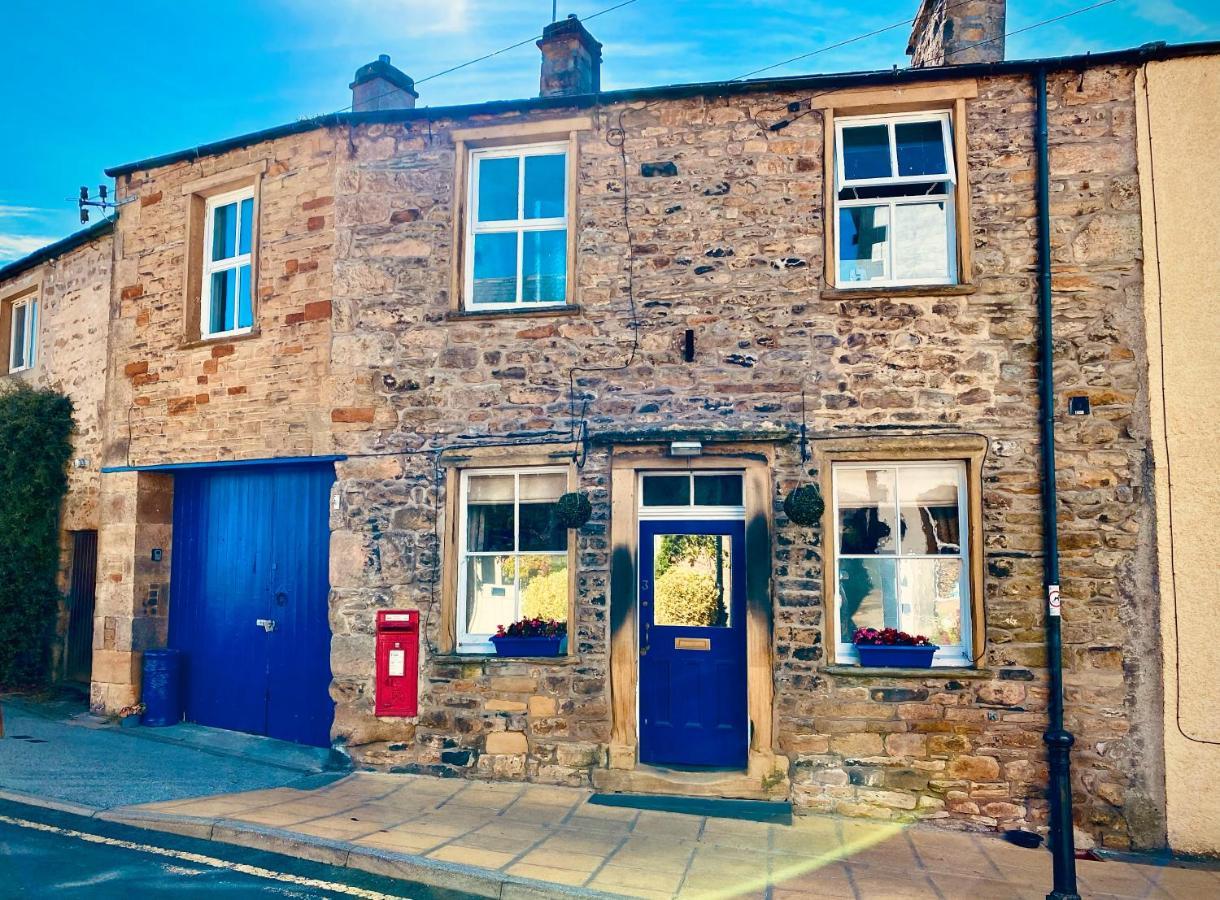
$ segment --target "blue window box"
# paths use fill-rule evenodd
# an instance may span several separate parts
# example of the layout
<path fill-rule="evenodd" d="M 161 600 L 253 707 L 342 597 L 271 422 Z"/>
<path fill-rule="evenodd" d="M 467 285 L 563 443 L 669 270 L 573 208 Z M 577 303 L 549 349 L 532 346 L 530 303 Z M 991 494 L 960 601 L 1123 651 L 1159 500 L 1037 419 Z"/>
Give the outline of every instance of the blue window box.
<path fill-rule="evenodd" d="M 874 667 L 931 668 L 933 657 L 939 647 L 934 645 L 919 646 L 864 645 L 860 644 L 856 646 L 861 666 Z"/>
<path fill-rule="evenodd" d="M 555 657 L 560 655 L 562 646 L 566 637 L 527 637 L 493 636 L 491 639 L 498 656 L 515 657 Z"/>

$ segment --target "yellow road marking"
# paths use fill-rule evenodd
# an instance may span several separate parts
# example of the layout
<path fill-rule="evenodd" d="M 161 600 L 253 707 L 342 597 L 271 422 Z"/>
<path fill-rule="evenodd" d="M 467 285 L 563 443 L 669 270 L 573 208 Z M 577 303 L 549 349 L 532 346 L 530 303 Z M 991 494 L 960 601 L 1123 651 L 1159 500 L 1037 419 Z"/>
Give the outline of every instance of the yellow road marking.
<path fill-rule="evenodd" d="M 156 846 L 107 837 L 32 821 L 0 815 L 0 823 L 70 837 L 84 841 L 167 857 L 271 880 L 372 900 L 397 900 L 401 895 L 391 895 L 343 884 L 299 876 L 185 851 L 172 850 Z"/>

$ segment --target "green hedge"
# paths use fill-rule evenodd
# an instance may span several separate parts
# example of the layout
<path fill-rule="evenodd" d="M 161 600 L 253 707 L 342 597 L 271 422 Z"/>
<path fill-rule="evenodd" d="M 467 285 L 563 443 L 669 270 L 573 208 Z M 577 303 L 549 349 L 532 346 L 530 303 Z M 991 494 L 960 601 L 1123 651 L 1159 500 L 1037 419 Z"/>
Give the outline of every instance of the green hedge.
<path fill-rule="evenodd" d="M 71 454 L 72 406 L 67 396 L 48 390 L 36 390 L 22 384 L 0 390 L 0 687 L 30 686 L 45 682 L 48 674 L 49 646 L 60 596 L 56 582 L 59 560 L 59 514 L 67 483 L 67 465 Z"/>

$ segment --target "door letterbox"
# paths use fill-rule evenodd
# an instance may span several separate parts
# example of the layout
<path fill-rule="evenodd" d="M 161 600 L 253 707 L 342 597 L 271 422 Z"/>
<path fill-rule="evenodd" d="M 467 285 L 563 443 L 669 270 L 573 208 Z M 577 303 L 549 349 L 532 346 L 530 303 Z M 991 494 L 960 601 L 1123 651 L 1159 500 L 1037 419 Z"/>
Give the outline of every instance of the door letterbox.
<path fill-rule="evenodd" d="M 419 612 L 414 610 L 381 610 L 377 614 L 375 715 L 380 716 L 397 716 L 410 717 L 418 714 L 417 688 L 418 684 Z"/>

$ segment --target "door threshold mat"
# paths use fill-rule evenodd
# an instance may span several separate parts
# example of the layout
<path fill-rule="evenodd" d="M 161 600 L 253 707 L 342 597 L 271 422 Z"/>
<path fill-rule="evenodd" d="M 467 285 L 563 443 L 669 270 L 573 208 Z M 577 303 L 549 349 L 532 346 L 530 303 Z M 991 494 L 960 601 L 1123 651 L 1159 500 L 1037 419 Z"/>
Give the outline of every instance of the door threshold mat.
<path fill-rule="evenodd" d="M 677 796 L 611 793 L 595 793 L 587 800 L 591 804 L 730 819 L 788 825 L 792 824 L 792 807 L 791 802 Z"/>

